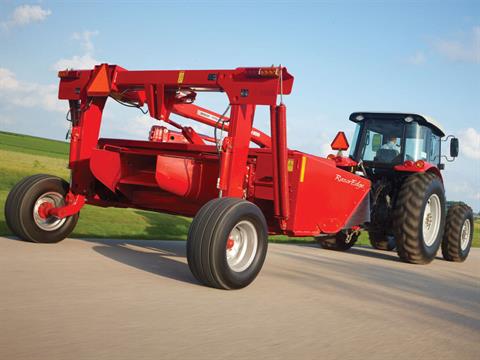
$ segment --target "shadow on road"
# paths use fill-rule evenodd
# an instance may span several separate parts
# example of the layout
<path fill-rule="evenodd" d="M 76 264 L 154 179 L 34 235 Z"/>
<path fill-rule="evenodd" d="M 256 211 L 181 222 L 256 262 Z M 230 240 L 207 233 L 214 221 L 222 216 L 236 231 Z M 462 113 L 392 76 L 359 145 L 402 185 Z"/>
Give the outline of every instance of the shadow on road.
<path fill-rule="evenodd" d="M 81 240 L 98 244 L 91 248 L 96 252 L 111 259 L 135 268 L 161 276 L 188 283 L 194 284 L 198 284 L 185 261 L 178 260 L 186 257 L 186 241 L 130 240 L 88 239 Z M 366 248 L 362 248 L 354 247 L 348 251 L 351 254 L 393 261 L 400 261 L 394 252 L 390 253 L 386 253 L 379 251 L 370 251 Z M 318 245 L 305 244 L 300 246 L 314 247 L 318 248 Z"/>
<path fill-rule="evenodd" d="M 182 241 L 166 241 L 144 240 L 113 240 L 83 239 L 83 241 L 92 242 L 96 244 L 92 249 L 102 255 L 119 262 L 153 274 L 192 284 L 198 284 L 191 273 L 187 264 L 183 261 L 177 259 L 186 257 L 186 242 Z"/>
<path fill-rule="evenodd" d="M 358 255 L 367 257 L 372 258 L 382 259 L 391 261 L 400 262 L 400 260 L 397 255 L 396 251 L 389 251 L 373 250 L 370 246 L 356 245 L 355 246 L 346 251 L 345 253 Z M 298 246 L 303 246 L 321 249 L 321 247 L 317 244 L 301 244 Z M 332 251 L 330 250 L 326 250 L 322 249 L 321 251 Z"/>
<path fill-rule="evenodd" d="M 372 247 L 363 247 L 355 246 L 348 250 L 348 253 L 367 257 L 381 259 L 391 261 L 399 262 L 401 261 L 397 255 L 396 251 L 386 251 L 378 250 L 372 251 Z"/>
<path fill-rule="evenodd" d="M 421 321 L 421 316 L 426 316 L 424 320 L 430 318 L 439 318 L 451 323 L 469 328 L 475 331 L 480 331 L 480 289 L 478 278 L 461 273 L 454 270 L 462 264 L 443 262 L 442 269 L 431 270 L 433 266 L 438 265 L 442 260 L 435 260 L 431 265 L 417 265 L 400 262 L 396 256 L 396 252 L 383 252 L 369 248 L 355 247 L 337 257 L 326 257 L 300 251 L 283 250 L 277 251 L 277 255 L 313 265 L 301 269 L 295 268 L 283 270 L 278 276 L 287 277 L 313 290 L 343 292 L 349 297 L 382 305 L 390 305 L 394 308 L 411 309 L 411 317 Z M 390 261 L 386 262 L 360 262 L 350 258 L 358 255 L 373 258 L 392 260 L 396 262 L 396 266 L 389 266 Z M 319 249 L 320 252 L 328 251 Z"/>

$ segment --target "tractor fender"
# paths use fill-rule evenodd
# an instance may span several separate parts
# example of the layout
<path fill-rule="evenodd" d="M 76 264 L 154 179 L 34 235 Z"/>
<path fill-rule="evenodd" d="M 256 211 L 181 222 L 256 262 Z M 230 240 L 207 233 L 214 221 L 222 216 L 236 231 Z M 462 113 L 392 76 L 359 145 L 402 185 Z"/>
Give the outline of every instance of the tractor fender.
<path fill-rule="evenodd" d="M 435 174 L 442 182 L 443 184 L 443 178 L 440 171 L 437 166 L 431 163 L 422 161 L 420 160 L 422 162 L 416 161 L 418 162 L 413 162 L 413 161 L 409 163 L 406 162 L 402 164 L 394 166 L 394 170 L 401 172 L 417 173 L 421 173 L 426 172 Z M 422 166 L 418 166 L 417 163 L 420 165 Z"/>
<path fill-rule="evenodd" d="M 435 174 L 441 181 L 443 184 L 443 178 L 440 171 L 437 166 L 432 165 L 430 168 L 425 171 L 426 172 Z"/>

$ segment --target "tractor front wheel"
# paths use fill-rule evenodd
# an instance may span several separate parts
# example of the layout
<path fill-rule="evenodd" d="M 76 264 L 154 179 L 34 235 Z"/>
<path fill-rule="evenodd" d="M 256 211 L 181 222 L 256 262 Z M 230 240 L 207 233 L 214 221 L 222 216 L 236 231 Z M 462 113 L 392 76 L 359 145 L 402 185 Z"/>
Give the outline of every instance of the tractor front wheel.
<path fill-rule="evenodd" d="M 330 235 L 326 236 L 319 236 L 315 238 L 321 247 L 328 250 L 345 251 L 351 248 L 356 242 L 358 240 L 359 234 L 358 232 L 352 233 L 345 231 L 341 231 L 336 234 L 331 236 Z"/>
<path fill-rule="evenodd" d="M 202 207 L 193 220 L 189 230 L 187 241 L 187 258 L 190 269 L 197 280 L 207 286 L 222 289 L 238 289 L 247 286 L 256 278 L 262 267 L 266 256 L 268 243 L 268 232 L 265 218 L 261 210 L 254 204 L 248 201 L 236 198 L 219 198 L 210 201 Z"/>
<path fill-rule="evenodd" d="M 429 173 L 417 173 L 406 178 L 400 189 L 395 206 L 393 216 L 393 229 L 395 233 L 396 246 L 398 255 L 403 261 L 418 264 L 427 264 L 433 260 L 440 246 L 444 229 L 445 219 L 445 198 L 443 185 L 441 181 L 435 174 Z"/>
<path fill-rule="evenodd" d="M 51 207 L 59 207 L 65 204 L 64 200 L 69 188 L 69 184 L 64 180 L 54 176 L 41 174 L 27 177 L 22 180 L 12 188 L 7 198 L 5 205 L 5 216 L 7 224 L 10 229 L 15 235 L 24 240 L 40 243 L 55 243 L 60 241 L 67 237 L 73 230 L 78 220 L 79 214 L 74 215 L 61 219 L 51 216 L 46 216 L 44 209 Z"/>
<path fill-rule="evenodd" d="M 472 242 L 474 225 L 473 212 L 471 208 L 464 204 L 457 204 L 450 207 L 447 214 L 444 236 L 442 242 L 442 254 L 445 260 L 457 262 L 463 262 L 468 256 Z"/>

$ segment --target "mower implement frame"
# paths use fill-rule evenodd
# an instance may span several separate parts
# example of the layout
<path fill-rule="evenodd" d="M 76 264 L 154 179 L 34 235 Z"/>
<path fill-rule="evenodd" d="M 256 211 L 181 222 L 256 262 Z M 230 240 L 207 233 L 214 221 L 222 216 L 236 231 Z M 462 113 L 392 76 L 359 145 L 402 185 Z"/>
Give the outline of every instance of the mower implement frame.
<path fill-rule="evenodd" d="M 116 65 L 100 64 L 93 70 L 68 70 L 59 72 L 60 81 L 59 98 L 69 100 L 72 123 L 69 165 L 72 175 L 69 197 L 77 201 L 66 201 L 65 207 L 49 209 L 49 214 L 62 217 L 79 211 L 84 202 L 101 206 L 132 207 L 190 216 L 194 216 L 201 206 L 215 197 L 232 197 L 246 199 L 258 205 L 266 217 L 270 233 L 304 236 L 338 232 L 346 226 L 353 215 L 361 223 L 369 217 L 365 210 L 359 215 L 357 209 L 369 208 L 361 205 L 368 201 L 369 181 L 337 167 L 334 161 L 287 149 L 286 107 L 278 98 L 291 93 L 294 80 L 285 67 L 253 68 L 239 68 L 231 70 L 191 70 L 129 71 Z M 171 135 L 171 141 L 141 141 L 114 139 L 98 139 L 103 110 L 108 97 L 139 107 L 146 104 L 151 117 L 171 125 L 181 131 Z M 193 104 L 197 93 L 203 91 L 225 92 L 229 100 L 230 116 L 221 115 Z M 213 139 L 181 125 L 170 119 L 172 113 L 224 130 L 228 133 L 221 144 L 208 145 Z M 256 106 L 270 106 L 271 137 L 253 127 Z M 250 141 L 260 148 L 249 148 Z"/>

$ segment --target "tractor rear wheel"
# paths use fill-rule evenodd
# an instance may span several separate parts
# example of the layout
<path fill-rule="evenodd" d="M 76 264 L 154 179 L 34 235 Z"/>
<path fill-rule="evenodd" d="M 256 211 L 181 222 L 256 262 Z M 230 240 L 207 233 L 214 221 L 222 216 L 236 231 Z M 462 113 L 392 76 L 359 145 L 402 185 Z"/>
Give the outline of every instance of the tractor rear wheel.
<path fill-rule="evenodd" d="M 41 209 L 47 207 L 56 207 L 64 205 L 64 199 L 69 189 L 69 184 L 64 180 L 54 176 L 41 174 L 28 177 L 22 180 L 12 189 L 7 198 L 5 205 L 5 217 L 8 226 L 14 234 L 23 240 L 40 243 L 55 243 L 60 241 L 67 237 L 73 230 L 78 220 L 79 213 L 66 218 L 61 219 L 43 215 Z"/>
<path fill-rule="evenodd" d="M 457 262 L 463 262 L 468 256 L 472 242 L 474 225 L 473 212 L 471 208 L 464 204 L 457 204 L 450 207 L 447 214 L 445 229 L 442 242 L 442 254 L 445 260 Z"/>
<path fill-rule="evenodd" d="M 222 289 L 238 289 L 247 286 L 255 279 L 262 267 L 266 256 L 268 244 L 268 231 L 265 218 L 261 210 L 254 204 L 245 200 L 234 198 L 219 198 L 210 201 L 202 207 L 193 220 L 189 230 L 187 241 L 187 258 L 190 269 L 197 280 L 207 286 Z"/>
<path fill-rule="evenodd" d="M 358 239 L 359 235 L 358 233 L 351 234 L 349 239 L 348 233 L 344 231 L 341 231 L 336 234 L 332 236 L 319 236 L 315 238 L 321 247 L 328 250 L 345 251 L 351 248 L 355 244 Z"/>
<path fill-rule="evenodd" d="M 442 182 L 435 174 L 429 173 L 417 173 L 407 177 L 401 186 L 394 209 L 393 216 L 393 229 L 395 233 L 396 246 L 398 255 L 403 261 L 418 264 L 427 264 L 433 260 L 440 246 L 445 224 L 445 201 L 444 188 Z"/>
<path fill-rule="evenodd" d="M 395 247 L 395 240 L 393 236 L 389 235 L 382 231 L 383 232 L 374 231 L 370 231 L 368 232 L 369 236 L 369 240 L 372 247 L 378 250 L 382 250 L 389 251 L 393 250 Z"/>

